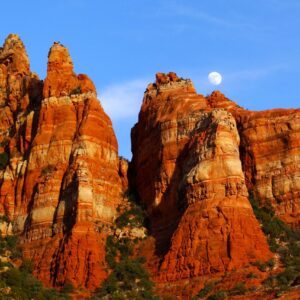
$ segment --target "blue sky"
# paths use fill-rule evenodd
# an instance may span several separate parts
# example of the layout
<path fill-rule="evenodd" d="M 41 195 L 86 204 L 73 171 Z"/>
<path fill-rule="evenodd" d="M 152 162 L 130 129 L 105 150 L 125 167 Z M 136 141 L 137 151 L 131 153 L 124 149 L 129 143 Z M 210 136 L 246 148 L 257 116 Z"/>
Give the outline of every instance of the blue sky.
<path fill-rule="evenodd" d="M 42 79 L 45 77 L 48 51 L 54 41 L 59 41 L 69 48 L 77 73 L 86 73 L 91 77 L 97 87 L 99 97 L 106 111 L 111 116 L 118 139 L 120 155 L 130 158 L 130 129 L 136 121 L 146 85 L 154 80 L 155 73 L 174 71 L 180 76 L 192 79 L 199 93 L 207 95 L 215 88 L 208 83 L 207 76 L 210 71 L 219 71 L 223 77 L 223 82 L 218 88 L 230 98 L 248 109 L 259 110 L 277 107 L 299 107 L 300 49 L 300 0 L 194 0 L 115 0 L 110 1 L 94 0 L 30 0 L 26 1 L 14 0 L 1 3 L 1 25 L 0 36 L 1 44 L 9 33 L 18 33 L 24 42 L 31 60 L 31 69 L 39 74 Z"/>

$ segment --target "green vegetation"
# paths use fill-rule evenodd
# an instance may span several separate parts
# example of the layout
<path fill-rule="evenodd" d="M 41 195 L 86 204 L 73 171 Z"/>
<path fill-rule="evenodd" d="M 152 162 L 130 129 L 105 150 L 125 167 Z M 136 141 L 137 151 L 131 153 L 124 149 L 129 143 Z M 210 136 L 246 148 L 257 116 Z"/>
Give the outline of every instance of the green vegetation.
<path fill-rule="evenodd" d="M 66 282 L 61 290 L 61 293 L 65 294 L 69 294 L 72 293 L 75 289 L 73 285 L 71 284 L 73 283 L 67 282 Z"/>
<path fill-rule="evenodd" d="M 55 166 L 51 164 L 50 164 L 46 166 L 45 166 L 42 170 L 41 172 L 43 176 L 45 176 L 50 173 L 51 173 L 55 170 Z"/>
<path fill-rule="evenodd" d="M 0 234 L 0 255 L 2 255 L 8 250 L 10 254 L 10 256 L 8 256 L 12 259 L 16 259 L 19 258 L 19 260 L 22 256 L 20 248 L 17 245 L 17 237 L 15 236 L 10 236 L 2 237 Z"/>
<path fill-rule="evenodd" d="M 133 257 L 134 241 L 136 241 L 126 237 L 117 238 L 116 236 L 111 235 L 107 237 L 106 244 L 106 260 L 109 267 L 110 276 L 103 282 L 101 287 L 95 291 L 94 295 L 91 299 L 136 299 L 159 299 L 159 297 L 154 294 L 154 285 L 150 278 L 148 273 L 144 267 L 146 260 L 144 257 Z M 124 211 L 123 212 L 116 221 L 116 228 L 133 227 L 142 227 L 145 222 L 145 216 L 141 207 L 137 203 L 137 198 L 135 194 L 131 192 L 129 192 L 125 195 L 130 202 L 129 209 Z"/>
<path fill-rule="evenodd" d="M 238 283 L 237 284 L 234 288 L 229 291 L 229 295 L 231 296 L 240 295 L 244 295 L 247 291 L 247 290 L 244 283 L 242 282 Z"/>
<path fill-rule="evenodd" d="M 271 250 L 279 255 L 283 264 L 285 265 L 285 269 L 283 272 L 271 276 L 264 281 L 264 284 L 267 289 L 275 290 L 278 294 L 289 289 L 296 282 L 297 278 L 300 278 L 300 232 L 288 226 L 276 216 L 271 204 L 267 203 L 259 207 L 259 203 L 254 198 L 251 194 L 250 200 L 256 217 L 260 223 L 263 231 L 267 237 L 269 245 Z M 224 299 L 229 296 L 242 295 L 249 291 L 245 287 L 244 283 L 240 282 L 233 289 L 225 291 L 220 291 L 214 294 L 211 294 L 215 285 L 208 284 L 193 298 L 196 299 L 206 298 L 210 300 L 217 300 Z M 258 268 L 262 272 L 271 271 L 275 265 L 275 261 L 272 259 L 266 262 L 258 261 L 251 264 Z M 255 274 L 251 272 L 246 277 L 250 279 L 253 278 L 257 278 Z"/>
<path fill-rule="evenodd" d="M 9 223 L 10 221 L 7 215 L 0 215 L 0 222 L 4 222 Z"/>
<path fill-rule="evenodd" d="M 116 226 L 119 228 L 123 228 L 127 226 L 136 227 L 143 227 L 144 225 L 145 216 L 143 211 L 141 207 L 133 203 L 132 202 L 130 209 L 126 211 L 116 219 Z"/>
<path fill-rule="evenodd" d="M 9 139 L 5 138 L 0 142 L 0 147 L 6 148 L 5 147 L 9 144 Z"/>
<path fill-rule="evenodd" d="M 211 295 L 206 299 L 208 300 L 222 300 L 226 298 L 227 297 L 227 293 L 226 295 L 225 291 L 219 291 L 215 293 L 216 294 Z"/>
<path fill-rule="evenodd" d="M 3 152 L 1 153 L 0 154 L 0 170 L 4 170 L 8 164 L 9 162 L 9 157 L 8 153 L 4 152 Z"/>
<path fill-rule="evenodd" d="M 149 221 L 145 213 L 145 211 L 141 205 L 138 196 L 136 192 L 132 190 L 129 190 L 124 193 L 123 197 L 127 199 L 130 207 L 119 216 L 116 220 L 116 226 L 121 229 L 127 226 L 132 227 L 144 227 L 148 229 L 149 231 Z M 120 212 L 121 208 L 119 208 Z"/>
<path fill-rule="evenodd" d="M 132 240 L 128 238 L 117 238 L 109 235 L 106 242 L 106 260 L 110 268 L 111 273 L 107 279 L 95 293 L 93 299 L 102 299 L 105 295 L 109 299 L 159 299 L 154 295 L 153 288 L 153 284 L 150 280 L 148 272 L 144 269 L 145 257 L 132 258 L 133 250 Z"/>
<path fill-rule="evenodd" d="M 251 272 L 247 274 L 247 278 L 252 279 L 257 278 L 257 275 L 255 273 Z"/>
<path fill-rule="evenodd" d="M 279 274 L 271 276 L 264 282 L 267 287 L 281 291 L 288 290 L 299 275 L 300 277 L 300 232 L 295 229 L 289 227 L 277 217 L 270 203 L 267 203 L 260 207 L 252 195 L 250 200 L 255 214 L 262 226 L 262 228 L 268 239 L 268 242 L 271 250 L 279 254 L 282 262 L 285 266 L 285 270 Z M 274 267 L 274 261 L 272 260 L 266 264 L 258 265 L 258 268 L 263 271 L 265 269 Z"/>
<path fill-rule="evenodd" d="M 272 259 L 268 260 L 270 261 L 265 262 L 259 261 L 257 261 L 253 263 L 251 264 L 258 267 L 258 268 L 261 272 L 265 272 L 273 269 L 275 264 L 274 260 Z"/>
<path fill-rule="evenodd" d="M 110 299 L 159 299 L 153 293 L 153 283 L 150 281 L 148 273 L 143 266 L 145 260 L 142 256 L 134 259 L 130 259 L 128 258 L 121 259 L 115 266 L 112 272 L 109 276 L 107 280 L 103 283 L 101 288 L 96 291 L 94 300 L 106 296 Z"/>
<path fill-rule="evenodd" d="M 1 299 L 6 300 L 6 299 L 27 300 L 35 299 L 36 300 L 52 300 L 56 300 L 71 299 L 68 295 L 60 293 L 54 289 L 44 288 L 41 282 L 39 281 L 31 274 L 25 269 L 18 269 L 13 267 L 6 271 L 0 274 L 0 285 L 2 290 L 8 287 L 12 290 L 6 295 L 1 295 Z"/>
<path fill-rule="evenodd" d="M 207 296 L 213 289 L 215 285 L 212 283 L 208 283 L 210 284 L 205 284 L 205 286 L 199 291 L 197 295 L 192 298 L 192 300 L 195 300 L 203 298 Z"/>
<path fill-rule="evenodd" d="M 13 263 L 15 258 L 22 259 L 21 252 L 17 245 L 18 239 L 14 236 L 10 236 L 2 237 L 0 233 L 0 255 L 9 259 L 11 261 L 4 262 L 0 262 L 0 290 L 1 300 L 9 300 L 13 299 L 18 300 L 71 300 L 71 298 L 66 291 L 59 292 L 54 289 L 44 287 L 43 284 L 32 275 L 33 267 L 31 260 L 24 260 L 19 268 L 15 267 Z"/>
<path fill-rule="evenodd" d="M 200 290 L 198 294 L 191 299 L 193 300 L 202 299 L 204 298 L 210 300 L 221 300 L 226 298 L 230 296 L 243 295 L 248 291 L 248 290 L 243 282 L 237 283 L 237 285 L 233 288 L 229 290 L 221 290 L 209 295 L 213 290 L 216 285 L 216 282 L 214 283 L 205 284 L 204 288 Z"/>
<path fill-rule="evenodd" d="M 70 95 L 77 95 L 82 93 L 82 90 L 80 86 L 77 87 L 72 90 L 71 89 Z"/>

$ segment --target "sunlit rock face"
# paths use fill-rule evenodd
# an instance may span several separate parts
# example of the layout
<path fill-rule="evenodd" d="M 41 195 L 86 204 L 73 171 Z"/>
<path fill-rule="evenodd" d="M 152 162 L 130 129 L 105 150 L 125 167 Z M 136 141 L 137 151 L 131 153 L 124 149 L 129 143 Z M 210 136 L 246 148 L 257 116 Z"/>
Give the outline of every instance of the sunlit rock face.
<path fill-rule="evenodd" d="M 248 187 L 252 189 L 256 198 L 262 203 L 271 203 L 274 208 L 277 215 L 284 221 L 294 227 L 300 228 L 300 141 L 300 109 L 277 109 L 260 112 L 246 112 L 240 113 L 237 117 L 241 139 L 241 156 Z"/>
<path fill-rule="evenodd" d="M 68 49 L 59 43 L 55 42 L 51 48 L 48 55 L 48 59 L 47 76 L 44 83 L 43 94 L 44 98 L 55 97 L 68 96 L 72 94 L 77 94 L 91 92 L 96 93 L 95 87 L 92 81 L 87 77 L 89 76 L 83 74 L 75 75 L 73 68 L 73 63 L 69 53 Z"/>
<path fill-rule="evenodd" d="M 149 84 L 145 92 L 138 122 L 132 130 L 132 163 L 118 157 L 118 146 L 111 122 L 98 101 L 94 84 L 85 74 L 76 75 L 68 49 L 59 43 L 54 43 L 49 52 L 46 78 L 43 82 L 31 71 L 25 47 L 17 35 L 9 35 L 0 51 L 0 214 L 8 217 L 13 223 L 0 223 L 2 233 L 19 235 L 24 256 L 34 261 L 34 274 L 48 286 L 60 286 L 69 281 L 76 287 L 95 290 L 107 276 L 107 267 L 105 259 L 105 239 L 117 215 L 117 210 L 129 185 L 135 186 L 142 202 L 146 207 L 151 224 L 152 237 L 146 238 L 144 249 L 134 249 L 145 253 L 148 259 L 147 265 L 159 290 L 186 300 L 203 286 L 203 282 L 245 268 L 255 261 L 268 261 L 272 256 L 258 222 L 255 218 L 249 200 L 250 193 L 262 204 L 271 203 L 279 217 L 292 226 L 300 227 L 300 170 L 300 133 L 300 110 L 273 110 L 261 112 L 246 111 L 217 90 L 207 97 L 197 94 L 192 82 L 178 77 L 175 73 L 157 73 L 155 83 Z M 146 230 L 126 232 L 115 230 L 116 236 L 133 236 L 144 239 Z"/>
<path fill-rule="evenodd" d="M 20 200 L 26 167 L 26 157 L 28 156 L 30 144 L 33 136 L 36 124 L 35 113 L 39 111 L 42 95 L 42 83 L 36 74 L 30 72 L 29 60 L 24 46 L 18 35 L 10 34 L 6 39 L 2 48 L 0 48 L 0 154 L 1 158 L 0 183 L 0 214 L 4 214 L 12 218 L 15 212 L 16 202 Z"/>
<path fill-rule="evenodd" d="M 105 233 L 99 232 L 101 226 L 111 224 L 116 216 L 116 209 L 121 200 L 121 194 L 127 183 L 126 179 L 121 180 L 119 169 L 118 147 L 111 122 L 97 99 L 94 85 L 86 75 L 76 75 L 73 70 L 73 65 L 67 49 L 59 43 L 55 43 L 49 52 L 47 76 L 43 84 L 29 70 L 28 60 L 24 46 L 18 37 L 13 35 L 8 37 L 0 54 L 0 77 L 1 91 L 5 90 L 10 91 L 1 95 L 0 100 L 2 104 L 0 114 L 1 130 L 8 141 L 5 150 L 9 149 L 10 161 L 6 168 L 1 171 L 1 211 L 9 215 L 14 222 L 14 232 L 20 235 L 22 247 L 26 257 L 33 259 L 35 267 L 34 274 L 48 285 L 62 285 L 67 281 L 85 288 L 96 288 L 107 275 L 104 250 L 105 244 Z"/>
<path fill-rule="evenodd" d="M 238 130 L 240 137 L 240 156 L 247 187 L 252 192 L 254 197 L 262 204 L 271 203 L 278 217 L 287 223 L 294 227 L 300 228 L 300 203 L 299 199 L 300 193 L 300 145 L 299 141 L 300 133 L 300 109 L 274 109 L 260 112 L 250 111 L 237 107 L 232 106 L 232 102 L 219 92 L 215 92 L 207 98 L 212 107 L 226 107 L 233 115 L 236 120 Z"/>
<path fill-rule="evenodd" d="M 184 282 L 188 279 L 208 277 L 245 266 L 257 260 L 264 261 L 272 257 L 265 238 L 255 217 L 248 199 L 248 193 L 239 152 L 240 138 L 235 119 L 230 110 L 239 110 L 236 104 L 217 92 L 206 98 L 196 93 L 191 81 L 180 79 L 173 73 L 167 75 L 157 74 L 156 83 L 149 85 L 145 94 L 138 122 L 132 130 L 133 163 L 136 175 L 136 185 L 141 198 L 147 206 L 151 221 L 153 233 L 156 239 L 156 254 L 161 257 L 161 261 L 154 273 L 154 278 L 159 285 L 169 282 L 172 289 L 179 284 L 181 295 L 187 297 L 193 293 L 192 287 L 184 288 Z M 214 104 L 217 98 L 220 106 Z"/>

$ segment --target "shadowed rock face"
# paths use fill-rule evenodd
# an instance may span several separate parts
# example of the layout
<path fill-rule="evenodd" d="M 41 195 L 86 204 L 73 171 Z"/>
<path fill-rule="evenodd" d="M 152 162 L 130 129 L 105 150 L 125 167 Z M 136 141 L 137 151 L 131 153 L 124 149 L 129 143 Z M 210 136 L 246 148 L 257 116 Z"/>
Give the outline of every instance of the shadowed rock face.
<path fill-rule="evenodd" d="M 110 119 L 105 113 L 96 97 L 95 87 L 86 75 L 76 75 L 73 71 L 73 65 L 67 49 L 58 43 L 54 44 L 49 53 L 48 70 L 44 85 L 29 71 L 28 59 L 23 44 L 17 36 L 11 35 L 6 41 L 0 53 L 0 77 L 1 91 L 7 90 L 11 93 L 2 94 L 0 98 L 2 104 L 0 121 L 3 134 L 7 140 L 10 156 L 9 164 L 1 173 L 1 211 L 7 213 L 14 221 L 14 232 L 20 234 L 22 246 L 25 256 L 33 259 L 35 266 L 35 274 L 48 285 L 61 285 L 68 281 L 75 285 L 93 289 L 99 286 L 100 282 L 107 276 L 105 270 L 105 234 L 99 232 L 100 225 L 111 224 L 116 215 L 116 208 L 121 200 L 122 184 L 119 172 L 118 147 Z M 31 84 L 36 84 L 38 89 L 31 98 Z M 126 181 L 122 186 L 126 189 Z"/>

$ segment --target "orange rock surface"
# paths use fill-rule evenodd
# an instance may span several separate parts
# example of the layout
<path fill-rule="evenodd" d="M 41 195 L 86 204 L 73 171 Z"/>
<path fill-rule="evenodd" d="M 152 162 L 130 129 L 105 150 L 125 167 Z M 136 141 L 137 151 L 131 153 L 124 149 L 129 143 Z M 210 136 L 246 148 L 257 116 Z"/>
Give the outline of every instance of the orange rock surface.
<path fill-rule="evenodd" d="M 257 260 L 266 261 L 273 257 L 249 202 L 249 190 L 262 203 L 270 202 L 281 219 L 293 226 L 300 227 L 300 155 L 300 110 L 274 110 L 259 112 L 247 111 L 217 91 L 206 97 L 197 93 L 191 81 L 180 78 L 174 73 L 156 75 L 156 82 L 147 86 L 138 122 L 132 130 L 133 159 L 131 163 L 118 157 L 118 146 L 111 122 L 97 98 L 95 86 L 88 76 L 75 74 L 72 61 L 67 48 L 56 42 L 49 50 L 47 76 L 43 82 L 30 69 L 29 60 L 24 46 L 18 35 L 9 35 L 0 51 L 0 215 L 7 215 L 14 225 L 3 229 L 8 235 L 11 231 L 19 235 L 24 255 L 34 261 L 34 274 L 48 286 L 60 286 L 69 281 L 76 287 L 92 290 L 98 287 L 106 276 L 105 247 L 106 233 L 103 227 L 112 225 L 117 215 L 117 208 L 123 200 L 122 196 L 130 184 L 134 184 L 150 218 L 152 236 L 142 242 L 143 246 L 138 250 L 148 258 L 147 265 L 160 291 L 186 299 L 197 292 L 207 280 L 214 279 L 237 270 L 236 278 L 242 278 L 242 270 Z"/>
<path fill-rule="evenodd" d="M 96 93 L 96 89 L 92 81 L 88 77 L 87 75 L 82 74 L 76 75 L 73 70 L 73 63 L 69 54 L 68 49 L 59 43 L 55 42 L 51 48 L 48 55 L 48 59 L 47 76 L 44 83 L 43 94 L 44 98 L 51 97 L 69 96 L 73 94 L 79 94 L 83 93 L 92 92 Z"/>
<path fill-rule="evenodd" d="M 16 186 L 21 186 L 24 178 L 25 166 L 25 158 L 28 154 L 31 141 L 36 125 L 36 119 L 33 113 L 39 109 L 42 92 L 42 83 L 38 78 L 36 74 L 30 72 L 29 60 L 24 45 L 17 35 L 12 34 L 7 37 L 2 48 L 0 48 L 0 148 L 1 162 L 6 154 L 5 162 L 0 171 L 0 214 L 5 214 L 12 218 L 14 214 L 15 204 L 16 198 L 21 196 L 17 194 Z"/>
<path fill-rule="evenodd" d="M 198 290 L 201 285 L 201 279 L 245 266 L 257 260 L 266 261 L 272 257 L 264 235 L 254 215 L 250 204 L 239 152 L 240 138 L 235 119 L 228 109 L 236 106 L 233 102 L 223 97 L 223 108 L 213 108 L 212 99 L 197 95 L 191 81 L 179 79 L 171 80 L 173 76 L 157 74 L 156 83 L 148 86 L 144 98 L 138 122 L 132 130 L 133 154 L 133 162 L 136 175 L 136 184 L 142 200 L 146 203 L 152 224 L 153 235 L 156 239 L 157 254 L 163 257 L 154 277 L 158 283 L 179 283 L 182 297 L 187 297 Z M 185 280 L 200 278 L 194 292 L 190 285 L 186 291 L 182 285 Z M 218 97 L 222 94 L 216 93 L 211 97 Z M 164 77 L 170 76 L 169 80 Z"/>
<path fill-rule="evenodd" d="M 122 184 L 119 168 L 118 147 L 110 119 L 105 113 L 96 97 L 95 87 L 87 76 L 74 74 L 72 61 L 66 48 L 56 42 L 50 50 L 47 75 L 44 85 L 39 84 L 39 91 L 34 91 L 39 97 L 30 97 L 30 85 L 24 87 L 19 81 L 32 83 L 37 80 L 29 71 L 28 59 L 23 45 L 17 36 L 12 35 L 6 41 L 0 56 L 2 75 L 0 82 L 3 87 L 9 87 L 15 93 L 1 96 L 1 129 L 6 135 L 10 152 L 10 163 L 1 173 L 1 211 L 7 213 L 14 221 L 14 232 L 20 235 L 22 247 L 26 257 L 33 259 L 35 267 L 34 274 L 48 285 L 60 286 L 69 281 L 75 286 L 92 289 L 99 287 L 101 281 L 107 276 L 105 258 L 105 235 L 101 231 L 101 226 L 112 223 L 116 215 L 116 209 L 121 200 Z M 16 120 L 22 120 L 22 128 L 16 128 L 12 137 L 11 128 L 19 124 Z M 4 79 L 14 76 L 19 79 L 11 84 Z M 122 182 L 125 189 L 126 182 Z"/>
<path fill-rule="evenodd" d="M 300 228 L 300 203 L 299 199 L 300 195 L 300 166 L 299 162 L 300 148 L 300 109 L 275 109 L 264 111 L 255 112 L 246 110 L 235 106 L 235 103 L 226 98 L 221 92 L 214 92 L 211 96 L 207 97 L 208 101 L 212 107 L 226 107 L 235 117 L 240 137 L 240 155 L 247 186 L 249 190 L 253 191 L 254 197 L 263 204 L 267 202 L 272 204 L 278 217 L 292 226 Z"/>
<path fill-rule="evenodd" d="M 270 202 L 274 208 L 277 215 L 284 221 L 292 226 L 300 228 L 300 165 L 299 161 L 300 153 L 300 109 L 275 109 L 273 110 L 258 112 L 240 112 L 237 118 L 241 139 L 241 156 L 248 185 L 254 192 L 255 197 L 263 203 Z"/>

